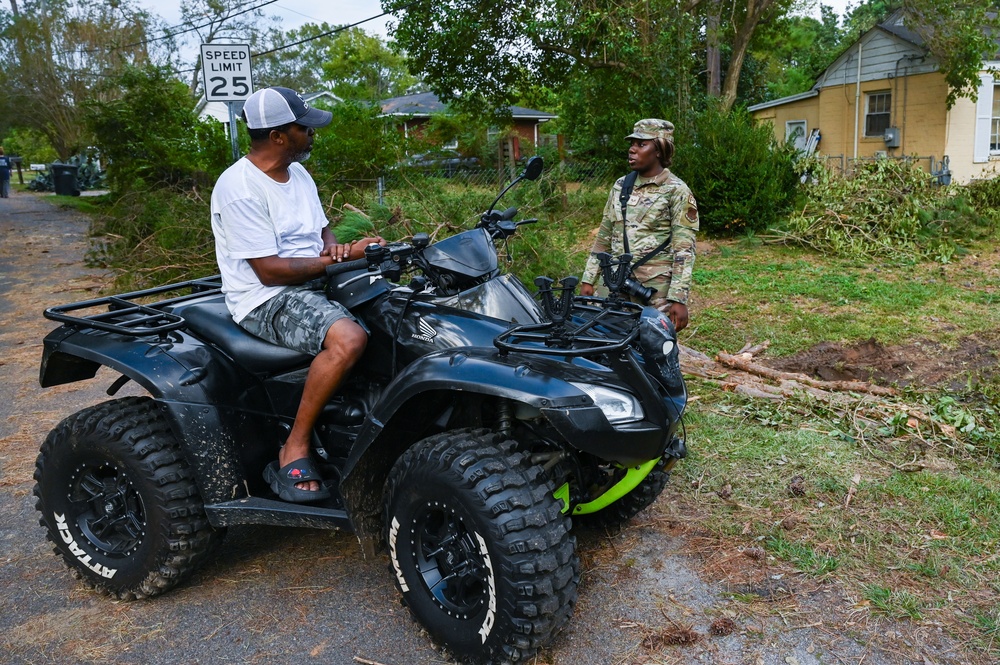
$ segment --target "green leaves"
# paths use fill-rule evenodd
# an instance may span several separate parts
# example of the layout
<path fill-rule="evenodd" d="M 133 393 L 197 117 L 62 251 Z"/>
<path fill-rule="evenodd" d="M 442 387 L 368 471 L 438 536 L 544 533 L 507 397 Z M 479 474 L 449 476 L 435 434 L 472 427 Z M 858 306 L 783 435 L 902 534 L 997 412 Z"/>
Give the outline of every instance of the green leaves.
<path fill-rule="evenodd" d="M 378 37 L 368 35 L 358 27 L 338 34 L 324 54 L 325 58 L 322 67 L 324 79 L 329 83 L 334 94 L 344 99 L 372 101 L 405 94 L 418 80 L 407 71 L 407 63 L 404 57 L 391 49 Z"/>
<path fill-rule="evenodd" d="M 856 161 L 853 172 L 848 178 L 828 169 L 816 160 L 802 160 L 797 167 L 807 182 L 805 189 L 806 201 L 770 239 L 801 244 L 822 252 L 857 258 L 890 257 L 896 260 L 930 258 L 945 262 L 962 250 L 962 244 L 981 237 L 996 221 L 982 215 L 965 199 L 963 187 L 938 187 L 929 175 L 914 163 L 906 160 L 879 159 L 872 161 Z"/>
<path fill-rule="evenodd" d="M 797 180 L 793 167 L 792 152 L 776 145 L 770 127 L 755 125 L 751 116 L 741 108 L 728 113 L 711 107 L 695 117 L 690 128 L 680 128 L 677 142 L 676 171 L 690 186 L 698 202 L 701 230 L 711 235 L 729 236 L 760 231 L 776 223 L 789 208 L 796 192 Z"/>
<path fill-rule="evenodd" d="M 989 3 L 955 3 L 948 0 L 903 0 L 906 26 L 917 32 L 926 42 L 928 50 L 940 62 L 940 69 L 949 85 L 947 104 L 949 109 L 961 98 L 976 99 L 980 82 L 979 76 L 984 60 L 990 59 L 998 52 L 996 37 L 1000 32 L 1000 18 L 995 8 L 991 8 Z"/>
<path fill-rule="evenodd" d="M 122 194 L 135 187 L 162 186 L 184 189 L 210 175 L 212 182 L 228 164 L 228 143 L 219 123 L 200 121 L 192 109 L 187 87 L 172 77 L 166 69 L 151 67 L 126 68 L 120 76 L 107 80 L 104 84 L 107 100 L 86 104 L 85 119 L 108 166 L 108 180 L 117 194 Z"/>

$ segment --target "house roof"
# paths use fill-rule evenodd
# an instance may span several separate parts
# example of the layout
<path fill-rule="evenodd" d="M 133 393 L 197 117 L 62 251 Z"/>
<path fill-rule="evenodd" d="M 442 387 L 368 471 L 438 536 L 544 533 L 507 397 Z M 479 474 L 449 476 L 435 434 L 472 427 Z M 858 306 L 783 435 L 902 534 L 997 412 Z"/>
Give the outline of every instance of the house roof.
<path fill-rule="evenodd" d="M 446 113 L 450 109 L 432 92 L 423 92 L 386 99 L 379 102 L 384 116 L 426 117 L 436 113 Z M 545 112 L 518 106 L 509 106 L 512 117 L 518 119 L 528 119 L 547 120 L 556 118 L 559 116 Z"/>
<path fill-rule="evenodd" d="M 921 35 L 905 26 L 904 21 L 904 10 L 900 8 L 891 13 L 882 21 L 876 25 L 874 29 L 880 29 L 921 48 L 925 47 L 926 43 Z"/>
<path fill-rule="evenodd" d="M 849 57 L 855 46 L 874 33 L 884 33 L 911 46 L 925 51 L 925 41 L 918 33 L 904 26 L 904 9 L 897 9 L 872 28 L 864 33 L 842 50 L 838 56 L 825 68 L 809 91 L 765 102 L 748 107 L 748 111 L 754 112 L 806 99 L 817 96 L 829 73 L 836 68 L 843 59 Z"/>
<path fill-rule="evenodd" d="M 771 107 L 778 106 L 808 98 L 819 96 L 819 90 L 815 88 L 806 92 L 754 105 L 748 107 L 748 111 L 753 112 L 766 109 Z"/>

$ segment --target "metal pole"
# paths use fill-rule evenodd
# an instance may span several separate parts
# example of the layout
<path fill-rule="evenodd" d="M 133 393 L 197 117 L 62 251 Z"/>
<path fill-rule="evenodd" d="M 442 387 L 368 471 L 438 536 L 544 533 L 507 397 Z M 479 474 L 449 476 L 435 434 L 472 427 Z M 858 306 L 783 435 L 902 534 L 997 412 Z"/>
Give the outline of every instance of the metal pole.
<path fill-rule="evenodd" d="M 863 43 L 859 39 L 858 46 L 858 55 L 856 85 L 855 106 L 854 137 L 853 156 L 855 162 L 858 158 L 859 130 L 860 103 L 861 95 L 860 87 L 862 70 L 862 63 Z"/>
<path fill-rule="evenodd" d="M 232 162 L 234 163 L 240 159 L 239 148 L 237 136 L 237 132 L 235 106 L 238 102 L 229 101 L 227 103 L 229 119 L 229 131 L 232 150 Z"/>
<path fill-rule="evenodd" d="M 377 188 L 378 202 L 379 206 L 384 206 L 384 176 L 377 176 Z"/>

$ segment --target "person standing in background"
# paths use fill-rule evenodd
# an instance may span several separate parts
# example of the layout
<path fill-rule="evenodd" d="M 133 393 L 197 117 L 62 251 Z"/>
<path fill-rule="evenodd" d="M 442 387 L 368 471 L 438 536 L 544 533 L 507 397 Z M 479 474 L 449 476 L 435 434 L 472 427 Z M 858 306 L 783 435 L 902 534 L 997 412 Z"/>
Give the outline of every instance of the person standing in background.
<path fill-rule="evenodd" d="M 11 163 L 10 158 L 6 157 L 2 146 L 0 146 L 0 198 L 9 198 L 11 171 Z"/>
<path fill-rule="evenodd" d="M 657 289 L 650 303 L 666 314 L 678 332 L 686 327 L 689 320 L 687 305 L 695 258 L 695 236 L 700 226 L 696 200 L 686 184 L 669 170 L 674 151 L 673 123 L 660 119 L 644 119 L 635 123 L 632 134 L 626 137 L 630 142 L 627 164 L 638 174 L 626 208 L 629 248 L 636 261 L 645 260 L 635 271 L 635 278 L 646 287 Z M 625 178 L 621 177 L 612 187 L 597 235 L 581 281 L 581 295 L 592 296 L 600 269 L 596 254 L 606 252 L 616 257 L 624 253 L 622 210 L 619 201 Z"/>

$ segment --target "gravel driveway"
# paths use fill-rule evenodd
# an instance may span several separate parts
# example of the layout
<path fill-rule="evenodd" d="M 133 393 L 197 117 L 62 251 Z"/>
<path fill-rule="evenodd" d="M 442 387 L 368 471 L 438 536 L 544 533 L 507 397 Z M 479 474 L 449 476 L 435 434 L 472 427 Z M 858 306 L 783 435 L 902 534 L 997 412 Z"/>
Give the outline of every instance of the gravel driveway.
<path fill-rule="evenodd" d="M 37 382 L 42 337 L 55 326 L 40 315 L 45 306 L 90 298 L 106 282 L 105 274 L 85 267 L 87 220 L 76 213 L 56 208 L 43 196 L 18 192 L 0 203 L 0 498 L 0 663 L 375 663 L 381 665 L 449 663 L 398 602 L 385 553 L 366 561 L 351 534 L 287 528 L 232 528 L 216 556 L 187 583 L 159 599 L 118 603 L 93 593 L 74 580 L 46 542 L 34 508 L 32 472 L 38 447 L 48 430 L 67 415 L 108 398 L 103 392 L 117 376 L 104 369 L 91 381 L 43 390 Z M 535 662 L 582 665 L 676 663 L 811 665 L 820 663 L 885 664 L 966 662 L 933 626 L 899 626 L 871 621 L 836 585 L 810 582 L 782 568 L 759 551 L 738 549 L 697 531 L 698 512 L 677 488 L 672 488 L 621 534 L 581 533 L 579 547 L 584 567 L 579 602 L 569 627 Z"/>

